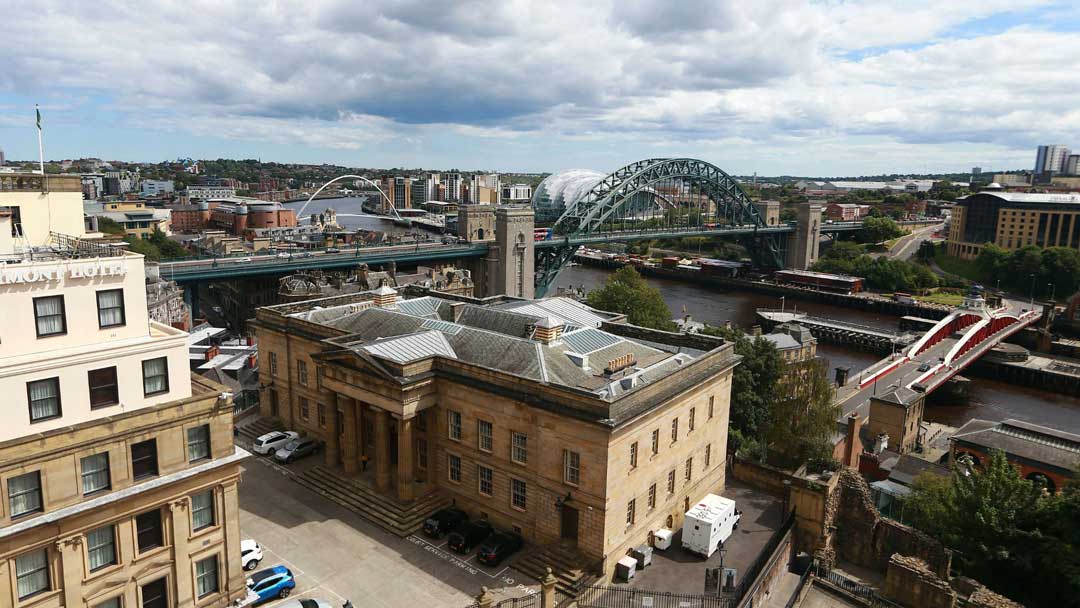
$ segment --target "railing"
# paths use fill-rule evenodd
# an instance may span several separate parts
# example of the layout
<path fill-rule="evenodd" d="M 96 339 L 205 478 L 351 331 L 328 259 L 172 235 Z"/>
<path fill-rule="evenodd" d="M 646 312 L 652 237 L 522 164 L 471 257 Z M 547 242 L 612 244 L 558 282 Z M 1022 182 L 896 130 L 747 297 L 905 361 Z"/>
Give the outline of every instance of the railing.
<path fill-rule="evenodd" d="M 584 589 L 577 599 L 577 607 L 582 608 L 680 608 L 690 606 L 697 608 L 735 608 L 738 602 L 728 597 L 715 597 L 652 591 L 621 587 L 592 586 Z"/>
<path fill-rule="evenodd" d="M 828 584 L 857 597 L 863 600 L 872 608 L 904 608 L 898 604 L 880 596 L 875 588 L 868 586 L 831 569 L 823 567 L 816 560 L 808 570 L 812 570 L 815 577 Z"/>
<path fill-rule="evenodd" d="M 745 599 L 746 595 L 753 591 L 758 578 L 762 571 L 772 566 L 779 557 L 778 550 L 790 533 L 795 523 L 795 512 L 791 511 L 783 524 L 772 535 L 769 540 L 759 553 L 756 559 L 744 573 L 734 592 L 730 594 L 737 605 Z"/>
<path fill-rule="evenodd" d="M 490 608 L 539 608 L 542 604 L 540 592 L 528 595 L 505 599 L 499 602 L 490 604 Z M 482 608 L 478 602 L 474 602 L 466 608 Z"/>

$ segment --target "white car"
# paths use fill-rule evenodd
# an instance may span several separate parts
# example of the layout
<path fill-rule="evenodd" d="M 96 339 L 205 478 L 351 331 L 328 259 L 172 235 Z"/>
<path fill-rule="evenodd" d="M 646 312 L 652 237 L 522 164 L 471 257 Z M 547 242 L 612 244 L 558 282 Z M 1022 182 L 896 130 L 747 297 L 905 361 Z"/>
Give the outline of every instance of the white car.
<path fill-rule="evenodd" d="M 256 569 L 263 558 L 263 554 L 261 546 L 254 539 L 246 539 L 241 541 L 241 548 L 242 566 L 244 570 L 250 571 Z"/>
<path fill-rule="evenodd" d="M 255 453 L 262 455 L 271 455 L 278 449 L 284 446 L 291 441 L 299 437 L 298 432 L 288 431 L 274 431 L 258 437 L 253 441 L 252 448 Z"/>

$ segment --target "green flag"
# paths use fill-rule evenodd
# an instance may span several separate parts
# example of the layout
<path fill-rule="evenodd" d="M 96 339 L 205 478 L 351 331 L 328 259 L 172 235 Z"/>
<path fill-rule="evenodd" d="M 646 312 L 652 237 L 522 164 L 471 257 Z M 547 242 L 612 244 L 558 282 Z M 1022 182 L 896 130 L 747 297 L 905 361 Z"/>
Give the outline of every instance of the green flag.
<path fill-rule="evenodd" d="M 41 116 L 39 106 L 35 105 L 36 117 L 36 125 L 40 132 L 41 129 Z"/>

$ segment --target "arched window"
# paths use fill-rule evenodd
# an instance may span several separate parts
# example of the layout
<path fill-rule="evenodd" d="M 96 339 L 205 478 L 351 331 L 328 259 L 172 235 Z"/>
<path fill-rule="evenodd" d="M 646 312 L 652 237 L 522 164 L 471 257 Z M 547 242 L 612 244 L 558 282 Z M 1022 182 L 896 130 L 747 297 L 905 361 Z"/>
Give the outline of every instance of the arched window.
<path fill-rule="evenodd" d="M 478 228 L 477 233 L 477 239 L 480 240 L 484 240 L 484 229 L 482 228 Z"/>
<path fill-rule="evenodd" d="M 1045 474 L 1038 472 L 1034 472 L 1027 475 L 1026 479 L 1040 487 L 1050 494 L 1056 493 L 1056 487 L 1053 481 Z"/>

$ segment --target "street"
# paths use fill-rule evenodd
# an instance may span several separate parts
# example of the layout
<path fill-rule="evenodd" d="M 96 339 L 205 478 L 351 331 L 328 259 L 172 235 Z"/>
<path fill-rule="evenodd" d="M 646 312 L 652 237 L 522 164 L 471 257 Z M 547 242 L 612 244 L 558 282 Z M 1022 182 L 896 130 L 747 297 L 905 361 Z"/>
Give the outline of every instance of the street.
<path fill-rule="evenodd" d="M 460 556 L 445 550 L 445 539 L 433 541 L 418 535 L 403 539 L 388 533 L 318 495 L 309 492 L 289 479 L 285 469 L 264 458 L 252 457 L 245 462 L 240 490 L 240 522 L 243 538 L 253 538 L 263 546 L 264 558 L 258 569 L 283 564 L 295 573 L 297 586 L 290 598 L 319 598 L 339 607 L 347 598 L 357 607 L 396 608 L 404 606 L 461 608 L 470 604 L 483 586 L 487 586 L 498 600 L 538 592 L 538 584 L 505 564 L 491 568 L 477 564 L 474 556 Z M 282 600 L 274 599 L 261 605 L 270 608 L 282 604 Z"/>

